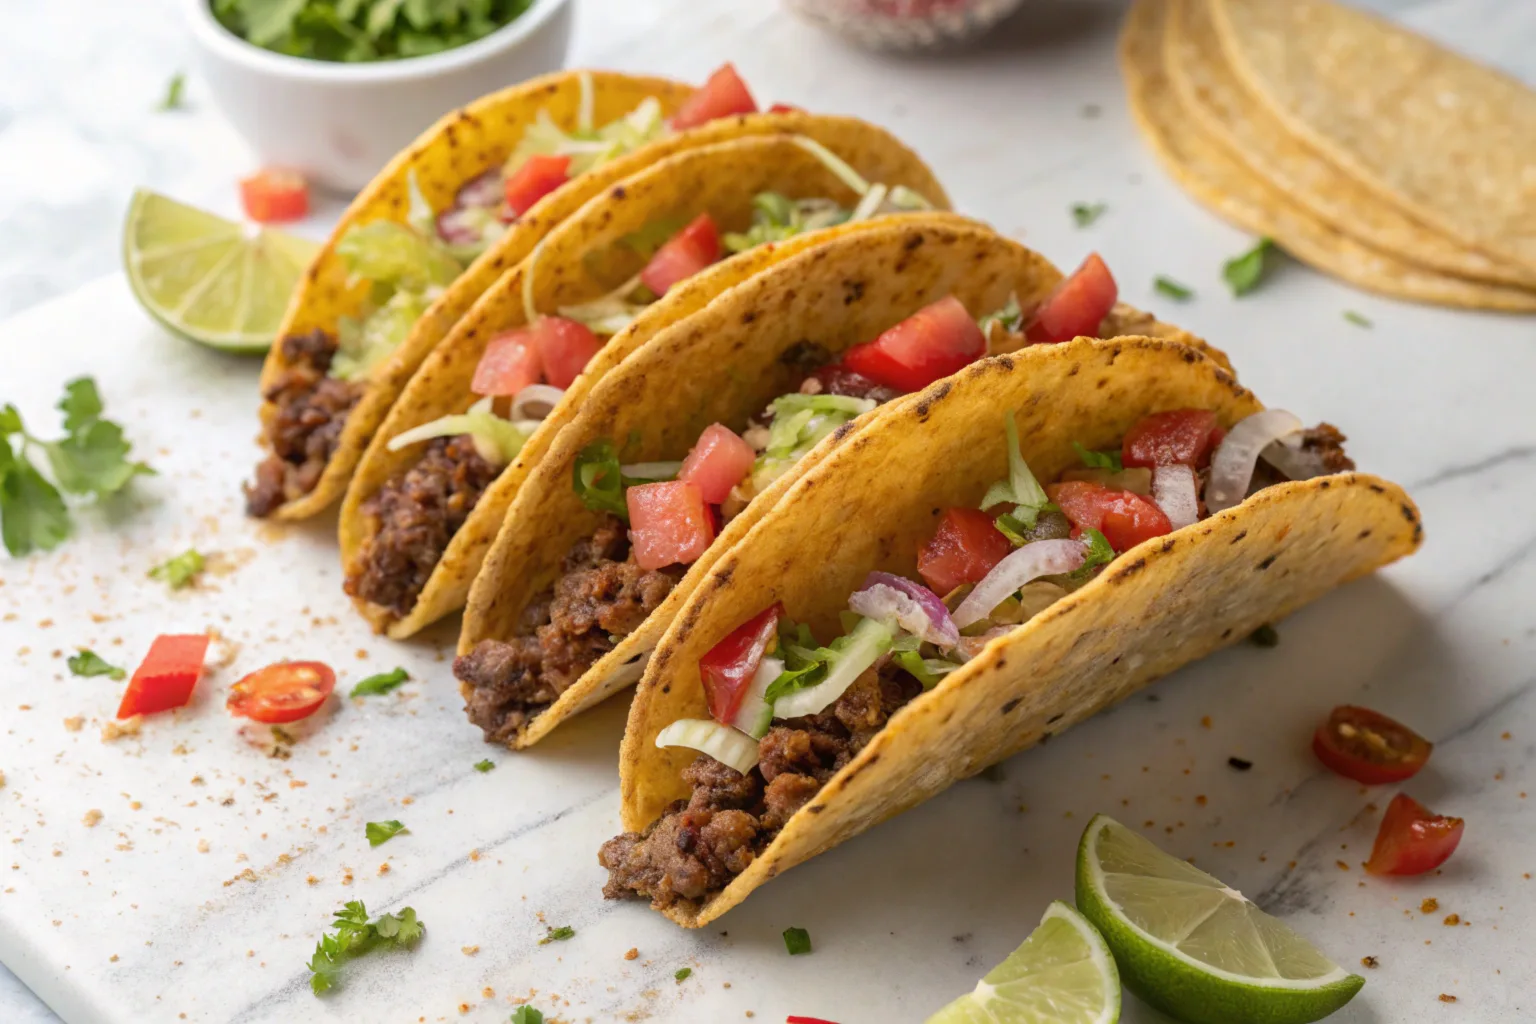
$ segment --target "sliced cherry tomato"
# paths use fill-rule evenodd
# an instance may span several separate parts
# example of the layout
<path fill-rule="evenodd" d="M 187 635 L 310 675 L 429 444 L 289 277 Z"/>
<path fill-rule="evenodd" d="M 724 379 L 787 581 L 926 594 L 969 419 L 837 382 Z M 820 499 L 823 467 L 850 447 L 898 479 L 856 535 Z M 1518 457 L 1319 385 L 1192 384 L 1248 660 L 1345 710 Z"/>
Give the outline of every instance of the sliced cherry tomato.
<path fill-rule="evenodd" d="M 709 214 L 705 211 L 658 249 L 641 273 L 641 282 L 657 296 L 664 295 L 671 287 L 715 263 L 722 253 L 717 226 Z"/>
<path fill-rule="evenodd" d="M 279 662 L 248 674 L 233 686 L 226 703 L 227 710 L 234 715 L 269 724 L 290 723 L 308 717 L 322 706 L 334 690 L 336 678 L 332 669 L 323 663 L 312 661 Z"/>
<path fill-rule="evenodd" d="M 1075 527 L 1074 536 L 1086 529 L 1098 529 L 1118 554 L 1148 539 L 1170 533 L 1172 529 L 1169 519 L 1154 502 L 1131 491 L 1116 490 L 1088 481 L 1069 481 L 1048 486 L 1046 490 L 1052 502 L 1058 505 Z"/>
<path fill-rule="evenodd" d="M 780 102 L 775 102 L 769 107 L 767 112 L 775 114 L 782 113 L 797 113 L 804 112 L 804 108 L 791 104 Z"/>
<path fill-rule="evenodd" d="M 1152 414 L 1144 417 L 1127 432 L 1122 442 L 1122 461 L 1125 466 L 1152 468 L 1165 465 L 1184 465 L 1196 469 L 1205 468 L 1217 443 L 1223 435 L 1214 411 L 1199 409 L 1178 409 Z"/>
<path fill-rule="evenodd" d="M 715 537 L 715 524 L 710 510 L 697 486 L 687 481 L 678 480 L 632 486 L 627 489 L 626 502 L 630 520 L 630 537 L 635 560 L 643 569 L 652 570 L 675 564 L 690 564 L 703 554 Z"/>
<path fill-rule="evenodd" d="M 543 366 L 534 330 L 525 326 L 492 337 L 477 367 L 471 383 L 471 392 L 483 396 L 503 396 L 514 395 L 543 378 Z"/>
<path fill-rule="evenodd" d="M 556 316 L 541 316 L 534 326 L 545 379 L 549 384 L 562 389 L 568 388 L 603 345 L 592 330 L 580 322 Z"/>
<path fill-rule="evenodd" d="M 732 724 L 738 712 L 748 685 L 756 673 L 764 655 L 775 644 L 779 622 L 785 614 L 784 606 L 777 602 L 741 625 L 712 648 L 700 661 L 700 670 L 711 713 L 715 720 L 726 725 Z"/>
<path fill-rule="evenodd" d="M 1376 785 L 1400 782 L 1414 776 L 1426 763 L 1433 745 L 1411 729 L 1386 716 L 1366 708 L 1346 705 L 1334 708 L 1327 720 L 1319 725 L 1313 737 L 1313 751 L 1321 762 L 1335 773 L 1366 785 Z"/>
<path fill-rule="evenodd" d="M 748 443 L 725 426 L 715 423 L 706 428 L 683 462 L 678 479 L 691 482 L 697 486 L 706 502 L 715 505 L 722 504 L 751 468 L 757 454 Z"/>
<path fill-rule="evenodd" d="M 259 223 L 271 223 L 298 220 L 307 215 L 309 208 L 308 188 L 305 179 L 296 171 L 280 168 L 266 168 L 239 182 L 242 204 L 248 217 Z"/>
<path fill-rule="evenodd" d="M 1025 331 L 1027 340 L 1036 343 L 1050 343 L 1067 341 L 1079 336 L 1097 337 L 1103 319 L 1113 307 L 1118 295 L 1118 288 L 1109 270 L 1097 253 L 1092 253 L 1074 273 L 1060 284 L 1035 312 Z"/>
<path fill-rule="evenodd" d="M 541 199 L 569 180 L 570 155 L 532 154 L 511 174 L 506 177 L 503 185 L 505 201 L 510 212 L 516 217 L 522 216 Z"/>
<path fill-rule="evenodd" d="M 729 61 L 715 71 L 701 88 L 696 91 L 679 109 L 671 121 L 671 127 L 678 131 L 695 127 L 717 118 L 756 112 L 758 108 L 748 88 Z"/>
<path fill-rule="evenodd" d="M 986 340 L 975 320 L 955 296 L 947 296 L 919 311 L 881 334 L 873 341 L 854 346 L 845 353 L 842 362 L 847 368 L 876 382 L 906 392 L 913 392 L 957 371 L 986 353 Z"/>
<path fill-rule="evenodd" d="M 116 715 L 119 720 L 181 707 L 187 704 L 203 671 L 204 660 L 211 638 L 206 635 L 160 635 L 153 641 L 147 654 L 134 673 L 125 691 Z"/>
<path fill-rule="evenodd" d="M 935 593 L 941 596 L 964 584 L 980 582 L 1012 549 L 1012 545 L 997 529 L 993 518 L 977 508 L 949 508 L 942 514 L 936 533 L 919 549 L 917 566 L 919 573 Z"/>
<path fill-rule="evenodd" d="M 1366 870 L 1374 874 L 1401 875 L 1417 875 L 1438 867 L 1452 855 L 1461 840 L 1464 830 L 1464 819 L 1437 815 L 1404 793 L 1398 793 L 1389 805 L 1375 840 L 1370 858 L 1366 864 Z"/>

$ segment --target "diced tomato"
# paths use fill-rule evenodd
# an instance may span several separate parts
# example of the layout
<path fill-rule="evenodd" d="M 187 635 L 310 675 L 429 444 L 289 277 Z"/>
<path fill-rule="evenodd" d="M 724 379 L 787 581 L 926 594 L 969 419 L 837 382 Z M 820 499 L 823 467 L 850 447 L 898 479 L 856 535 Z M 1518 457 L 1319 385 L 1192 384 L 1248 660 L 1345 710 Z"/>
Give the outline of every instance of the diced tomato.
<path fill-rule="evenodd" d="M 503 187 L 507 207 L 514 216 L 521 217 L 541 199 L 569 180 L 570 155 L 532 154 L 514 172 L 506 177 Z"/>
<path fill-rule="evenodd" d="M 795 113 L 804 112 L 804 108 L 794 105 L 781 102 L 775 102 L 768 109 L 767 113 Z"/>
<path fill-rule="evenodd" d="M 748 88 L 729 61 L 715 71 L 701 88 L 686 101 L 672 118 L 671 127 L 678 131 L 695 127 L 714 119 L 738 114 L 755 113 L 758 108 Z"/>
<path fill-rule="evenodd" d="M 176 708 L 187 704 L 202 673 L 204 660 L 210 640 L 208 635 L 161 635 L 156 638 L 127 686 L 116 715 L 119 720 Z"/>
<path fill-rule="evenodd" d="M 225 704 L 231 714 L 264 723 L 281 724 L 297 721 L 307 717 L 319 709 L 332 693 L 336 680 L 333 670 L 323 663 L 311 661 L 277 663 L 248 674 L 233 686 Z"/>
<path fill-rule="evenodd" d="M 732 490 L 749 471 L 757 455 L 748 443 L 724 425 L 716 423 L 706 428 L 683 462 L 678 478 L 692 483 L 698 487 L 705 501 L 714 505 L 724 502 Z"/>
<path fill-rule="evenodd" d="M 1058 505 L 1075 527 L 1074 535 L 1089 528 L 1100 531 L 1116 553 L 1122 552 L 1148 539 L 1170 533 L 1172 529 L 1169 519 L 1154 502 L 1133 492 L 1113 489 L 1088 481 L 1069 481 L 1048 486 L 1046 491 L 1052 502 Z"/>
<path fill-rule="evenodd" d="M 936 532 L 919 550 L 917 567 L 924 580 L 937 595 L 944 596 L 963 584 L 980 582 L 1012 549 L 1012 545 L 996 527 L 993 518 L 979 509 L 965 508 L 949 508 L 943 513 Z"/>
<path fill-rule="evenodd" d="M 1417 875 L 1433 869 L 1444 863 L 1456 849 L 1464 833 L 1464 819 L 1437 815 L 1404 793 L 1398 793 L 1390 803 L 1375 840 L 1370 858 L 1366 864 L 1366 870 L 1374 874 Z"/>
<path fill-rule="evenodd" d="M 627 489 L 626 502 L 630 520 L 630 537 L 635 560 L 643 569 L 652 570 L 675 564 L 690 564 L 703 554 L 714 539 L 715 527 L 711 511 L 697 486 L 688 481 L 679 480 L 632 486 Z"/>
<path fill-rule="evenodd" d="M 1122 445 L 1122 461 L 1125 466 L 1153 468 L 1164 465 L 1185 465 L 1195 469 L 1207 467 L 1213 450 L 1223 434 L 1213 411 L 1200 409 L 1180 409 L 1156 413 L 1143 417 L 1125 435 Z"/>
<path fill-rule="evenodd" d="M 602 346 L 595 334 L 585 325 L 580 322 L 556 316 L 541 316 L 534 326 L 545 379 L 549 384 L 562 389 L 568 388 Z"/>
<path fill-rule="evenodd" d="M 483 396 L 498 396 L 515 395 L 524 388 L 541 380 L 543 376 L 543 367 L 534 329 L 523 327 L 499 334 L 490 340 L 477 367 L 471 383 L 471 392 Z"/>
<path fill-rule="evenodd" d="M 640 275 L 642 283 L 658 296 L 664 295 L 671 287 L 715 263 L 722 253 L 718 229 L 709 212 L 701 214 L 657 250 Z"/>
<path fill-rule="evenodd" d="M 1092 253 L 1074 273 L 1060 284 L 1035 312 L 1025 331 L 1026 337 L 1032 343 L 1052 343 L 1070 340 L 1078 336 L 1096 337 L 1102 321 L 1114 306 L 1118 295 L 1118 288 L 1108 268 L 1097 253 Z"/>
<path fill-rule="evenodd" d="M 939 379 L 955 372 L 986 353 L 986 340 L 975 320 L 955 296 L 948 296 L 919 311 L 881 334 L 873 341 L 854 346 L 845 353 L 842 362 L 848 368 L 881 384 L 907 392 L 917 391 Z"/>
<path fill-rule="evenodd" d="M 741 625 L 712 648 L 700 661 L 700 670 L 712 717 L 723 725 L 733 724 L 748 685 L 756 673 L 764 655 L 776 642 L 778 625 L 785 612 L 782 603 L 776 603 Z"/>
<path fill-rule="evenodd" d="M 308 188 L 305 179 L 297 171 L 281 168 L 266 168 L 239 182 L 242 204 L 248 217 L 260 224 L 298 220 L 307 215 L 309 208 Z"/>
<path fill-rule="evenodd" d="M 1414 775 L 1426 764 L 1433 746 L 1420 735 L 1395 720 L 1364 707 L 1340 706 L 1334 708 L 1328 719 L 1319 725 L 1313 737 L 1313 751 L 1321 762 L 1335 773 L 1366 785 L 1376 785 L 1400 782 Z"/>

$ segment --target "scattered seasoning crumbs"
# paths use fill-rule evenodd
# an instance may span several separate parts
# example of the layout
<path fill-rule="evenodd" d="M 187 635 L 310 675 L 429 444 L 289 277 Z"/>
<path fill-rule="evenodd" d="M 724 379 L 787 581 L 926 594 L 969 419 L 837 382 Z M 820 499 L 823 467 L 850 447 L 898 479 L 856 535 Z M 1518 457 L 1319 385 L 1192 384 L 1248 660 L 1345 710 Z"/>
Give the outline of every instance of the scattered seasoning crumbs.
<path fill-rule="evenodd" d="M 334 919 L 335 934 L 323 934 L 308 965 L 312 973 L 311 988 L 317 995 L 331 989 L 338 980 L 341 968 L 347 961 L 383 945 L 410 946 L 420 939 L 425 929 L 411 907 L 402 908 L 399 914 L 385 914 L 370 922 L 364 902 L 348 901 Z"/>
<path fill-rule="evenodd" d="M 473 767 L 477 772 L 484 773 L 491 771 L 495 768 L 495 763 L 488 759 L 484 759 L 476 763 Z"/>
<path fill-rule="evenodd" d="M 1249 642 L 1263 648 L 1274 648 L 1280 643 L 1280 636 L 1274 626 L 1266 623 L 1258 627 L 1249 637 Z"/>
<path fill-rule="evenodd" d="M 1229 766 L 1239 771 L 1248 771 L 1253 767 L 1253 763 L 1246 759 L 1230 756 L 1227 761 Z"/>
<path fill-rule="evenodd" d="M 1104 202 L 1090 203 L 1078 202 L 1071 205 L 1071 213 L 1076 226 L 1080 228 L 1087 227 L 1094 223 L 1108 209 Z"/>
<path fill-rule="evenodd" d="M 370 676 L 358 682 L 350 692 L 350 696 L 354 698 L 363 696 L 380 695 L 387 693 L 404 683 L 410 678 L 406 670 L 400 666 L 391 671 Z"/>
<path fill-rule="evenodd" d="M 1163 295 L 1178 301 L 1186 301 L 1194 296 L 1193 290 L 1186 286 L 1164 275 L 1158 275 L 1154 280 L 1154 287 L 1156 291 Z"/>
<path fill-rule="evenodd" d="M 638 958 L 639 952 L 637 947 L 633 947 L 624 954 L 623 958 L 627 961 L 632 961 Z"/>
<path fill-rule="evenodd" d="M 517 1008 L 513 1013 L 510 1019 L 510 1024 L 544 1024 L 544 1017 L 542 1012 L 529 1005 L 524 1005 Z"/>
<path fill-rule="evenodd" d="M 688 978 L 692 973 L 692 968 L 684 967 L 676 971 L 674 976 L 676 981 L 680 983 Z"/>
<path fill-rule="evenodd" d="M 1361 963 L 1365 968 L 1376 969 L 1379 965 L 1378 957 L 1373 956 L 1366 956 L 1361 959 Z"/>
<path fill-rule="evenodd" d="M 126 671 L 119 667 L 113 666 L 89 649 L 80 648 L 76 654 L 67 659 L 67 666 L 72 674 L 78 677 L 92 677 L 106 675 L 116 682 L 126 678 Z"/>
<path fill-rule="evenodd" d="M 1442 993 L 1438 997 L 1439 1001 L 1446 1003 L 1454 1003 L 1458 1001 L 1456 996 L 1454 995 Z"/>
<path fill-rule="evenodd" d="M 1223 276 L 1236 298 L 1247 294 L 1256 288 L 1262 279 L 1265 267 L 1266 255 L 1273 245 L 1273 241 L 1266 236 L 1258 240 L 1251 249 L 1227 261 L 1223 268 Z"/>
<path fill-rule="evenodd" d="M 1421 902 L 1420 911 L 1424 914 L 1430 914 L 1436 912 L 1439 908 L 1438 899 L 1432 898 L 1426 898 Z"/>
<path fill-rule="evenodd" d="M 562 941 L 571 939 L 576 933 L 574 928 L 570 926 L 550 927 L 545 937 L 539 940 L 538 944 L 542 946 L 555 941 Z"/>
<path fill-rule="evenodd" d="M 183 105 L 183 95 L 185 84 L 185 72 L 178 71 L 171 78 L 168 83 L 165 95 L 158 107 L 159 111 L 170 111 L 182 109 Z"/>
<path fill-rule="evenodd" d="M 466 946 L 461 947 L 461 952 L 467 956 L 473 956 L 478 954 L 480 946 L 476 945 Z"/>
<path fill-rule="evenodd" d="M 1361 327 L 1369 329 L 1373 327 L 1373 322 L 1363 315 L 1353 310 L 1346 310 L 1343 314 L 1344 319 L 1351 323 Z"/>
<path fill-rule="evenodd" d="M 1446 926 L 1458 926 L 1461 922 L 1458 914 L 1452 913 L 1444 918 L 1443 923 Z"/>
<path fill-rule="evenodd" d="M 150 570 L 148 577 L 166 582 L 172 590 L 181 590 L 192 583 L 205 566 L 204 556 L 195 549 L 189 549 L 181 554 L 173 557 Z"/>
<path fill-rule="evenodd" d="M 409 831 L 398 819 L 376 822 L 366 822 L 365 833 L 371 847 L 377 847 L 402 832 Z"/>
<path fill-rule="evenodd" d="M 783 937 L 787 951 L 791 955 L 807 954 L 812 952 L 811 940 L 807 930 L 797 927 L 789 927 L 783 933 Z"/>

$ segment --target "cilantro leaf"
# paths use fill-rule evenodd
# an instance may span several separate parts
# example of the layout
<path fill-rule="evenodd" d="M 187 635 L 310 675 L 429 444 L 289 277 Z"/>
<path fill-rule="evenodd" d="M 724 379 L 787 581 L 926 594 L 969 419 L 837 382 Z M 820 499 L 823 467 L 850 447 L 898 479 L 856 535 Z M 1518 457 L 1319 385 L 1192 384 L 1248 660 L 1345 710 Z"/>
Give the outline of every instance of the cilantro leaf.
<path fill-rule="evenodd" d="M 789 927 L 783 933 L 783 937 L 787 951 L 791 956 L 812 953 L 812 945 L 808 931 L 799 927 Z"/>
<path fill-rule="evenodd" d="M 555 941 L 562 941 L 567 940 L 575 936 L 575 929 L 569 926 L 561 926 L 548 928 L 547 935 L 539 940 L 538 944 L 542 946 Z"/>
<path fill-rule="evenodd" d="M 382 943 L 398 946 L 407 946 L 417 941 L 425 931 L 411 907 L 405 907 L 397 914 L 385 914 L 370 923 L 363 901 L 348 901 L 334 916 L 334 934 L 323 933 L 307 966 L 312 973 L 311 988 L 317 995 L 331 989 L 339 979 L 341 968 L 348 960 L 366 953 Z"/>
<path fill-rule="evenodd" d="M 1082 539 L 1088 544 L 1085 560 L 1081 566 L 1069 575 L 1075 579 L 1087 579 L 1097 567 L 1111 562 L 1115 557 L 1115 552 L 1103 534 L 1095 529 L 1090 528 L 1082 530 Z"/>
<path fill-rule="evenodd" d="M 992 325 L 999 324 L 1006 330 L 1017 333 L 1022 327 L 1023 315 L 1016 293 L 1011 293 L 1006 305 L 998 310 L 982 317 L 977 321 L 983 337 L 990 338 Z"/>
<path fill-rule="evenodd" d="M 979 506 L 984 509 L 1003 504 L 1013 504 L 1017 506 L 1012 514 L 1028 527 L 1032 527 L 1040 511 L 1049 503 L 1049 499 L 1022 456 L 1016 417 L 1011 413 L 1005 417 L 1005 430 L 1008 446 L 1009 479 L 991 484 Z"/>
<path fill-rule="evenodd" d="M 573 469 L 573 485 L 579 498 L 588 509 L 601 512 L 610 512 L 627 521 L 628 514 L 618 454 L 612 440 L 602 439 L 587 446 L 579 453 Z"/>
<path fill-rule="evenodd" d="M 1240 297 L 1247 294 L 1256 288 L 1262 279 L 1265 268 L 1266 255 L 1273 245 L 1272 239 L 1265 237 L 1259 239 L 1251 249 L 1227 261 L 1223 268 L 1223 276 L 1235 296 Z"/>
<path fill-rule="evenodd" d="M 675 980 L 680 983 L 688 978 L 692 973 L 692 968 L 684 967 L 677 970 L 674 975 Z"/>
<path fill-rule="evenodd" d="M 489 772 L 495 768 L 495 763 L 488 759 L 485 759 L 478 762 L 473 766 L 476 771 L 482 773 Z"/>
<path fill-rule="evenodd" d="M 172 590 L 179 590 L 188 586 L 205 567 L 205 560 L 203 555 L 195 549 L 189 549 L 151 569 L 148 574 L 150 578 L 162 580 L 168 584 Z"/>
<path fill-rule="evenodd" d="M 359 681 L 351 690 L 349 696 L 354 698 L 363 696 L 380 695 L 388 693 L 410 679 L 409 675 L 403 667 L 398 667 L 391 671 L 373 675 Z"/>
<path fill-rule="evenodd" d="M 68 382 L 65 387 L 65 395 L 57 404 L 57 408 L 65 414 L 64 428 L 68 433 L 72 434 L 98 420 L 103 409 L 103 404 L 93 378 L 83 377 Z"/>
<path fill-rule="evenodd" d="M 412 907 L 404 907 L 398 915 L 386 913 L 373 922 L 372 926 L 380 937 L 390 940 L 399 945 L 409 945 L 421 937 L 423 930 Z"/>
<path fill-rule="evenodd" d="M 1193 290 L 1169 277 L 1159 274 L 1154 280 L 1154 287 L 1161 294 L 1178 301 L 1186 301 L 1194 296 Z"/>
<path fill-rule="evenodd" d="M 1090 203 L 1078 202 L 1071 205 L 1071 214 L 1077 227 L 1082 228 L 1090 226 L 1106 211 L 1107 207 L 1104 202 Z"/>
<path fill-rule="evenodd" d="M 544 1017 L 541 1011 L 534 1008 L 530 1005 L 524 1004 L 514 1011 L 510 1019 L 510 1024 L 544 1024 Z"/>
<path fill-rule="evenodd" d="M 1113 450 L 1100 452 L 1088 449 L 1074 440 L 1072 446 L 1086 467 L 1118 472 L 1123 469 L 1121 453 Z"/>
<path fill-rule="evenodd" d="M 116 681 L 126 678 L 126 671 L 122 668 L 111 665 L 91 650 L 82 648 L 67 660 L 67 666 L 73 675 L 80 677 L 92 677 L 105 675 Z"/>
<path fill-rule="evenodd" d="M 376 822 L 367 822 L 365 828 L 365 833 L 371 847 L 377 847 L 397 835 L 408 830 L 399 820 L 387 820 Z"/>
<path fill-rule="evenodd" d="M 126 457 L 131 446 L 123 437 L 121 427 L 111 421 L 91 420 L 64 439 L 42 445 L 59 486 L 66 492 L 74 494 L 92 494 L 102 497 L 118 492 L 137 475 L 153 475 L 154 471 L 143 462 L 129 462 Z"/>
<path fill-rule="evenodd" d="M 171 78 L 168 83 L 165 95 L 157 109 L 161 111 L 172 111 L 182 109 L 183 105 L 183 95 L 185 84 L 185 72 L 178 71 Z"/>
<path fill-rule="evenodd" d="M 0 439 L 6 438 L 13 434 L 22 433 L 25 429 L 19 412 L 14 405 L 7 403 L 0 411 Z"/>
<path fill-rule="evenodd" d="M 13 455 L 8 445 L 0 445 L 0 537 L 10 555 L 19 557 L 35 550 L 52 550 L 68 537 L 71 527 L 69 512 L 57 488 L 47 481 L 37 469 L 24 459 Z"/>

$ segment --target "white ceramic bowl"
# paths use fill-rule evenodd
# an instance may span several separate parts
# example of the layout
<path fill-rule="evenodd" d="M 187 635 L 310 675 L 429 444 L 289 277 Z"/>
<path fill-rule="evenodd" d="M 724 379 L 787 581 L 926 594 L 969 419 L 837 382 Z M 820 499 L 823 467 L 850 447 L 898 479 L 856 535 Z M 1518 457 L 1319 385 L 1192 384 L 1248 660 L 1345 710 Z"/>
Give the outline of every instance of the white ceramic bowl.
<path fill-rule="evenodd" d="M 209 0 L 183 0 L 184 12 L 198 51 L 199 67 L 219 108 L 256 152 L 262 164 L 296 168 L 316 183 L 350 191 L 360 189 L 400 150 L 444 114 L 492 91 L 557 69 L 564 65 L 572 28 L 574 0 L 540 0 L 508 25 L 473 43 L 438 54 L 401 60 L 348 64 L 291 57 L 259 48 L 227 31 L 212 15 Z"/>

